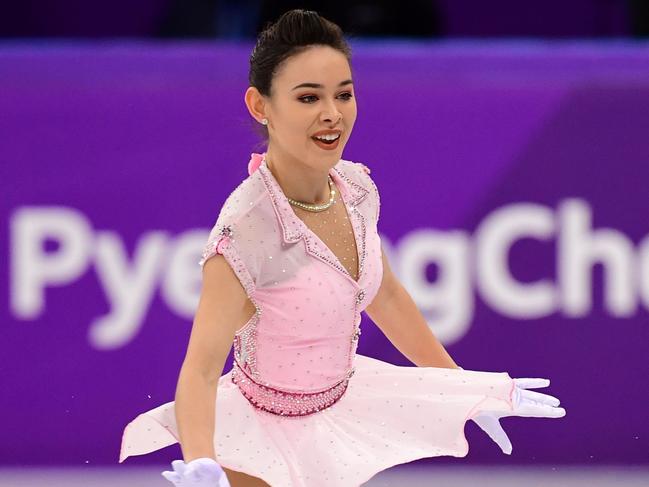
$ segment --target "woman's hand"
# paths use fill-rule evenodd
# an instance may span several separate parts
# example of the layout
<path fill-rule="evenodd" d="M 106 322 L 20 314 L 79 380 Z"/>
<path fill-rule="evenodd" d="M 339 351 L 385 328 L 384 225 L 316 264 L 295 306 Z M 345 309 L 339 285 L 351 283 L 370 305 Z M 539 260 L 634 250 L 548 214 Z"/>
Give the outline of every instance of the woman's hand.
<path fill-rule="evenodd" d="M 501 449 L 506 454 L 511 454 L 512 444 L 499 422 L 500 417 L 511 416 L 557 418 L 565 416 L 566 412 L 564 408 L 557 407 L 560 403 L 559 399 L 553 396 L 537 392 L 526 390 L 529 389 L 547 387 L 550 383 L 550 379 L 534 378 L 513 378 L 515 386 L 512 395 L 514 410 L 509 412 L 493 411 L 483 411 L 471 418 Z"/>
<path fill-rule="evenodd" d="M 229 483 L 220 481 L 224 474 L 223 470 L 217 462 L 211 458 L 199 458 L 186 463 L 181 460 L 176 460 L 172 461 L 173 471 L 166 471 L 162 472 L 162 476 L 171 482 L 177 487 L 229 487 Z"/>

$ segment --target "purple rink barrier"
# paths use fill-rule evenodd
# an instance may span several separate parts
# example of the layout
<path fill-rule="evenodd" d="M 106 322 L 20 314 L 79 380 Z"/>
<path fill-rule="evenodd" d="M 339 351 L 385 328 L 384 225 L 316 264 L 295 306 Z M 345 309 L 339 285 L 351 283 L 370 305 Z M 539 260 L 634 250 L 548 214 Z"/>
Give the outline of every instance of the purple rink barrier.
<path fill-rule="evenodd" d="M 502 422 L 513 443 L 513 454 L 507 457 L 472 422 L 466 427 L 470 448 L 468 459 L 436 458 L 431 463 L 480 462 L 504 464 L 649 464 L 649 434 L 646 348 L 649 326 L 649 44 L 589 44 L 518 42 L 510 43 L 354 43 L 354 76 L 359 115 L 344 158 L 368 164 L 382 196 L 379 230 L 393 268 L 455 360 L 466 369 L 509 372 L 512 377 L 547 377 L 553 383 L 545 392 L 558 396 L 569 414 L 561 420 L 505 418 Z M 6 465 L 43 464 L 116 464 L 123 426 L 137 414 L 172 399 L 200 289 L 199 253 L 226 197 L 246 176 L 249 153 L 260 150 L 243 102 L 250 44 L 85 43 L 0 43 L 0 165 L 2 228 L 0 236 L 3 351 L 0 361 L 3 382 L 1 462 Z M 401 365 L 411 365 L 365 316 L 359 353 Z M 134 464 L 168 461 L 181 453 L 176 445 L 151 455 L 129 459 Z"/>

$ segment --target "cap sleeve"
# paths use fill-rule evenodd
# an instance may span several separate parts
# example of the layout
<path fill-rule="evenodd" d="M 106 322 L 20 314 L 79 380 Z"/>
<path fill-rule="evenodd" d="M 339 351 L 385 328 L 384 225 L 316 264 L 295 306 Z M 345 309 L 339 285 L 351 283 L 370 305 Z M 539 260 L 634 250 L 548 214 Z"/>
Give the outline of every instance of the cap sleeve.
<path fill-rule="evenodd" d="M 253 295 L 256 288 L 255 283 L 242 254 L 238 248 L 236 242 L 236 234 L 238 233 L 234 224 L 230 223 L 221 223 L 217 222 L 210 233 L 208 240 L 203 249 L 202 257 L 199 263 L 202 269 L 207 261 L 216 254 L 222 254 L 230 266 L 241 283 L 249 297 Z"/>

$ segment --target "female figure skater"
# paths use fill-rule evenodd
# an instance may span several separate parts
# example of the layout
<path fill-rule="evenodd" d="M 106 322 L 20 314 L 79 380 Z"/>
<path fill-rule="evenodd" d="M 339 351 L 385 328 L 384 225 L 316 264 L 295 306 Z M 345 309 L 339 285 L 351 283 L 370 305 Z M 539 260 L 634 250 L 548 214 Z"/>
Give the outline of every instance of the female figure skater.
<path fill-rule="evenodd" d="M 177 486 L 214 487 L 229 484 L 233 487 L 356 487 L 383 469 L 420 458 L 447 455 L 463 457 L 469 452 L 463 426 L 471 418 L 509 455 L 512 446 L 497 420 L 503 416 L 558 417 L 566 415 L 557 398 L 527 389 L 549 386 L 547 379 L 513 379 L 506 373 L 461 370 L 434 336 L 409 295 L 390 270 L 377 232 L 380 204 L 378 190 L 363 164 L 340 159 L 357 117 L 349 48 L 339 27 L 311 11 L 289 10 L 261 33 L 250 59 L 250 85 L 244 97 L 249 113 L 267 129 L 267 152 L 251 156 L 248 176 L 227 199 L 212 230 L 201 260 L 203 285 L 186 355 L 179 375 L 175 400 L 139 415 L 124 430 L 120 460 L 180 442 L 184 459 L 172 462 L 173 470 L 162 475 Z M 357 354 L 361 311 L 365 311 L 398 349 L 418 367 L 398 366 Z M 221 376 L 231 345 L 234 349 L 233 369 Z"/>

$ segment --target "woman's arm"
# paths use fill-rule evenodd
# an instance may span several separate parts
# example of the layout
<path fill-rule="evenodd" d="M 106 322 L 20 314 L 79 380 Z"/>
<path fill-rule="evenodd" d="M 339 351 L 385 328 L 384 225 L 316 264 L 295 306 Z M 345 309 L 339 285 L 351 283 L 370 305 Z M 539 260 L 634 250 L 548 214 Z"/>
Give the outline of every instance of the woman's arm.
<path fill-rule="evenodd" d="M 418 366 L 426 367 L 459 368 L 445 349 L 435 336 L 409 294 L 390 269 L 385 253 L 382 247 L 383 275 L 382 280 L 378 293 L 365 311 L 395 347 L 412 362 Z"/>
<path fill-rule="evenodd" d="M 244 325 L 255 311 L 255 307 L 246 294 L 240 282 L 222 254 L 216 254 L 204 264 L 202 290 L 185 358 L 180 372 L 175 395 L 175 411 L 184 461 L 187 463 L 196 458 L 211 458 L 216 460 L 213 440 L 215 428 L 215 405 L 218 381 L 221 375 L 237 329 Z"/>

